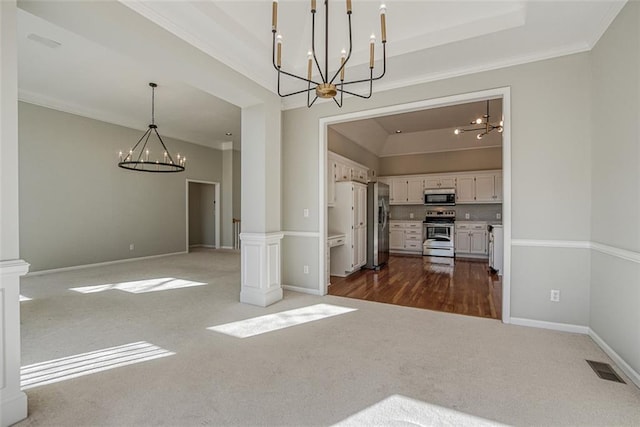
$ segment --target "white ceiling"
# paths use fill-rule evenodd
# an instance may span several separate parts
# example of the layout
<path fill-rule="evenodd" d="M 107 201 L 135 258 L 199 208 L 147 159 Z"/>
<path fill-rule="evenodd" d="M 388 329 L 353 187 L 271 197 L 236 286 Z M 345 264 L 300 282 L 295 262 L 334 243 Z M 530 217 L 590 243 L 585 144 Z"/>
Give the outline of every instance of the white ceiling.
<path fill-rule="evenodd" d="M 495 147 L 502 146 L 501 134 L 495 130 L 481 140 L 476 139 L 477 132 L 466 132 L 460 135 L 453 134 L 456 128 L 469 129 L 478 127 L 470 123 L 474 120 L 483 117 L 487 111 L 487 101 L 480 101 L 385 116 L 339 123 L 330 126 L 331 128 L 379 157 L 391 156 L 405 154 L 426 153 Z M 489 100 L 489 123 L 498 124 L 502 119 L 502 99 Z"/>
<path fill-rule="evenodd" d="M 421 1 L 387 0 L 387 76 L 374 84 L 374 92 L 407 85 L 590 50 L 623 6 L 625 0 L 519 1 Z M 149 81 L 158 80 L 156 117 L 161 134 L 216 147 L 227 141 L 240 142 L 240 109 L 196 88 L 189 74 L 164 81 L 148 67 L 136 62 L 131 56 L 95 42 L 21 10 L 19 20 L 19 87 L 22 100 L 144 130 L 149 119 Z M 271 63 L 271 1 L 134 1 L 122 2 L 132 15 L 139 14 L 271 91 L 276 91 L 276 74 Z M 310 42 L 309 1 L 279 0 L 279 30 L 284 36 L 283 64 L 288 69 L 303 74 Z M 346 71 L 347 79 L 363 77 L 367 72 L 369 35 L 374 32 L 379 39 L 378 1 L 353 0 L 353 29 L 354 51 Z M 340 48 L 346 47 L 344 2 L 331 1 L 330 71 L 337 68 Z M 397 117 L 388 120 L 376 119 L 377 125 L 386 132 L 396 127 L 410 128 L 416 120 L 410 117 Z M 106 15 L 101 8 L 91 19 L 114 23 L 113 34 L 116 38 L 126 24 Z M 52 49 L 25 37 L 32 33 L 60 42 L 61 46 Z M 433 129 L 449 127 L 453 120 L 444 113 L 433 119 Z M 305 104 L 306 96 L 288 97 L 282 107 L 289 108 Z M 319 23 L 323 22 L 323 0 L 319 0 Z M 282 86 L 287 90 L 297 87 L 288 81 Z M 97 3 L 82 4 L 84 8 L 101 7 Z M 381 58 L 378 44 L 375 57 Z"/>

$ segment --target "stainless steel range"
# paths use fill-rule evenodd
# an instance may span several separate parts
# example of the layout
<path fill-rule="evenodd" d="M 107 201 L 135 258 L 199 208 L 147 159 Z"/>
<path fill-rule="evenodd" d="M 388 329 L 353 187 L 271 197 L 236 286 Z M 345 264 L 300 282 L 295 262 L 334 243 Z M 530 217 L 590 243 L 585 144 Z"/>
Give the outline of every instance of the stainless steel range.
<path fill-rule="evenodd" d="M 423 255 L 428 256 L 454 257 L 455 225 L 455 210 L 428 210 L 423 224 Z"/>

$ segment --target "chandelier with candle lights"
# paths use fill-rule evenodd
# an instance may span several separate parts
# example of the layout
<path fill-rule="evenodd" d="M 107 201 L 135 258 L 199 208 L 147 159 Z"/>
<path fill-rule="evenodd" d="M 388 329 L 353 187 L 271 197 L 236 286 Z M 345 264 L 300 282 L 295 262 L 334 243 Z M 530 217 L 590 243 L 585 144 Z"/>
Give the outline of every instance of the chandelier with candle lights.
<path fill-rule="evenodd" d="M 119 153 L 119 167 L 136 171 L 165 173 L 174 172 L 180 172 L 185 170 L 186 158 L 178 154 L 175 162 L 159 134 L 155 122 L 155 89 L 158 85 L 152 82 L 148 84 L 152 89 L 151 120 L 147 130 L 134 146 L 125 155 L 121 150 Z M 152 144 L 155 138 L 157 141 L 154 149 Z M 162 154 L 162 158 L 158 157 Z"/>
<path fill-rule="evenodd" d="M 498 124 L 493 124 L 489 122 L 490 115 L 489 114 L 489 99 L 486 102 L 486 113 L 481 117 L 469 123 L 472 125 L 477 125 L 476 127 L 467 129 L 459 128 L 455 129 L 454 132 L 457 135 L 470 131 L 481 131 L 476 136 L 477 139 L 480 140 L 486 135 L 490 133 L 491 131 L 496 130 L 500 133 L 504 132 L 503 131 L 503 123 L 502 119 Z"/>
<path fill-rule="evenodd" d="M 281 34 L 277 34 L 278 0 L 273 0 L 272 9 L 272 32 L 273 38 L 272 61 L 278 75 L 277 87 L 279 96 L 286 97 L 307 92 L 307 106 L 311 107 L 318 98 L 328 99 L 332 98 L 338 107 L 342 107 L 344 93 L 366 99 L 371 97 L 373 81 L 381 79 L 386 71 L 386 7 L 383 3 L 380 7 L 381 41 L 382 45 L 382 71 L 379 76 L 374 76 L 374 59 L 375 35 L 371 35 L 369 43 L 369 78 L 345 81 L 345 67 L 351 57 L 353 44 L 351 19 L 352 13 L 352 0 L 346 0 L 346 12 L 348 20 L 349 40 L 349 47 L 348 52 L 343 49 L 340 56 L 339 67 L 331 77 L 329 73 L 329 0 L 324 0 L 325 17 L 324 48 L 324 69 L 318 58 L 315 42 L 315 36 L 316 0 L 311 0 L 311 48 L 308 53 L 306 78 L 283 70 L 282 62 L 283 39 Z M 282 74 L 306 83 L 307 88 L 283 94 L 280 86 Z M 347 90 L 344 86 L 367 82 L 369 86 L 368 94 L 364 95 Z M 314 64 L 320 79 L 313 79 Z M 315 92 L 312 99 L 312 91 Z"/>

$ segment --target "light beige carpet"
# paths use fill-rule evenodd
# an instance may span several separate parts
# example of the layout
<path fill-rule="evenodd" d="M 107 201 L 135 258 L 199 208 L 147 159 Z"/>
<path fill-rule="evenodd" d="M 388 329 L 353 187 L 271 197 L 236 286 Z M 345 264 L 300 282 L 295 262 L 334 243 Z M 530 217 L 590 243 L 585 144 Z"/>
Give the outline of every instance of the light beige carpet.
<path fill-rule="evenodd" d="M 627 385 L 598 379 L 584 359 L 612 362 L 587 336 L 505 325 L 497 321 L 328 296 L 319 297 L 287 292 L 284 300 L 264 309 L 239 303 L 239 255 L 228 252 L 202 251 L 190 254 L 24 278 L 21 294 L 34 299 L 22 303 L 22 365 L 30 365 L 29 416 L 20 426 L 41 425 L 72 426 L 99 425 L 126 426 L 144 425 L 199 426 L 205 425 L 266 426 L 349 425 L 478 425 L 486 423 L 521 425 L 640 425 L 640 390 L 627 380 Z M 243 338 L 207 329 L 233 322 L 278 313 L 275 317 L 259 320 L 281 326 L 297 320 L 308 322 Z M 295 310 L 320 304 L 355 309 L 323 318 Z M 109 364 L 109 358 L 123 351 L 132 364 Z M 36 385 L 53 373 L 62 377 L 58 383 Z M 44 365 L 49 371 L 36 373 Z M 63 379 L 68 369 L 70 379 Z"/>

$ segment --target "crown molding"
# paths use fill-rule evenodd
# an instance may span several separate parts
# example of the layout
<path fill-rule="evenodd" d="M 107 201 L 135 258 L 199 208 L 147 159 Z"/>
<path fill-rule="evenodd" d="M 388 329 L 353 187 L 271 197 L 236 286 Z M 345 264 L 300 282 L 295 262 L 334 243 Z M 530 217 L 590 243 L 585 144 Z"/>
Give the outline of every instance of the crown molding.
<path fill-rule="evenodd" d="M 228 141 L 220 143 L 220 150 L 225 151 L 234 149 L 233 148 L 233 142 L 231 141 Z"/>
<path fill-rule="evenodd" d="M 426 151 L 422 151 L 403 153 L 378 155 L 379 158 L 399 157 L 403 156 L 414 155 L 427 154 L 431 154 L 447 152 L 467 151 L 474 150 L 479 150 L 493 148 L 502 148 L 502 145 L 489 145 L 491 146 L 475 147 L 449 149 Z"/>
<path fill-rule="evenodd" d="M 531 63 L 537 62 L 589 51 L 591 48 L 586 42 L 566 46 L 553 50 L 547 50 L 539 52 L 535 54 L 525 55 L 479 65 L 437 73 L 427 74 L 414 78 L 410 78 L 387 83 L 378 84 L 374 89 L 374 94 L 387 91 L 443 80 L 490 71 Z M 282 100 L 283 111 L 302 107 L 306 107 L 306 99 L 294 100 L 289 98 Z M 345 100 L 354 97 L 351 95 L 344 95 Z M 332 100 L 321 100 L 324 102 L 328 102 Z"/>

